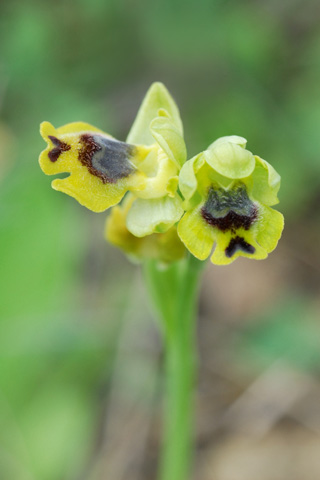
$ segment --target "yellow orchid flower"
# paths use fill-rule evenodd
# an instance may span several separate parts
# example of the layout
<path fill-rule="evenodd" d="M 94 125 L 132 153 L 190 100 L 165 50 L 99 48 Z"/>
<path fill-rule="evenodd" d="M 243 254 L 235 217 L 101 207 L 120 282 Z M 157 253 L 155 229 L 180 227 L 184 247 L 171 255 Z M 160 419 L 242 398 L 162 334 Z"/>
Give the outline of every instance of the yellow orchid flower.
<path fill-rule="evenodd" d="M 145 175 L 137 170 L 136 164 L 147 156 L 150 148 L 132 146 L 114 139 L 93 126 L 80 122 L 68 124 L 56 129 L 48 122 L 42 122 L 41 127 L 41 134 L 48 143 L 48 147 L 41 153 L 39 161 L 42 169 L 46 174 L 51 175 L 66 172 L 71 174 L 66 178 L 53 180 L 52 184 L 53 188 L 74 197 L 79 203 L 96 212 L 100 212 L 120 202 L 127 190 L 140 190 L 145 186 L 146 180 Z"/>
<path fill-rule="evenodd" d="M 178 233 L 181 239 L 192 254 L 201 260 L 206 259 L 210 254 L 215 242 L 216 246 L 211 258 L 212 262 L 219 265 L 229 264 L 240 256 L 257 259 L 264 259 L 276 246 L 282 232 L 284 223 L 282 214 L 270 207 L 278 202 L 277 195 L 280 185 L 280 177 L 269 163 L 245 149 L 246 140 L 241 137 L 233 136 L 219 138 L 206 150 L 184 164 L 180 173 L 180 189 L 185 199 L 184 205 L 186 212 L 180 221 L 178 227 Z"/>
<path fill-rule="evenodd" d="M 181 200 L 177 192 L 179 171 L 186 158 L 186 150 L 183 138 L 182 126 L 178 110 L 168 91 L 161 83 L 155 83 L 150 88 L 143 102 L 126 142 L 119 141 L 94 126 L 81 122 L 70 123 L 56 129 L 48 122 L 42 122 L 40 133 L 49 146 L 40 154 L 39 163 L 45 174 L 52 175 L 65 172 L 71 174 L 67 177 L 56 179 L 52 182 L 52 187 L 73 197 L 81 204 L 96 212 L 101 212 L 119 203 L 127 191 L 132 191 L 139 197 L 144 211 L 149 200 L 153 198 L 153 209 L 158 198 L 163 210 L 163 197 L 169 197 L 172 201 L 166 201 L 170 208 L 179 204 L 181 218 Z M 134 214 L 138 216 L 137 207 Z"/>
<path fill-rule="evenodd" d="M 277 195 L 280 184 L 280 177 L 270 164 L 246 149 L 246 139 L 236 136 L 223 137 L 217 140 L 204 151 L 187 161 L 182 124 L 177 106 L 162 83 L 154 83 L 147 92 L 125 143 L 117 140 L 110 135 L 91 125 L 81 122 L 71 123 L 55 129 L 48 121 L 41 124 L 41 134 L 48 145 L 39 158 L 41 169 L 48 175 L 67 173 L 68 177 L 53 179 L 52 188 L 68 194 L 93 211 L 100 212 L 119 204 L 127 193 L 125 202 L 111 212 L 107 225 L 107 236 L 111 242 L 136 257 L 151 256 L 157 252 L 163 258 L 159 245 L 176 241 L 177 231 L 181 240 L 194 256 L 204 261 L 216 245 L 210 261 L 220 265 L 230 263 L 240 256 L 258 259 L 265 258 L 276 246 L 283 229 L 283 216 L 271 207 L 278 202 Z M 124 239 L 128 240 L 128 248 L 124 244 Z M 162 235 L 157 239 L 154 234 Z"/>

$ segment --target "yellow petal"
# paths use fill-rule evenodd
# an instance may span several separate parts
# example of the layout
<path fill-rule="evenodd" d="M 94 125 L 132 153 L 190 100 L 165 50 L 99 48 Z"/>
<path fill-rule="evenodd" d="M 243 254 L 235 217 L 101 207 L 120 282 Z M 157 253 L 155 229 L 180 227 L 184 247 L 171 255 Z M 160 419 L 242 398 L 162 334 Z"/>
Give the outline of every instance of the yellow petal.
<path fill-rule="evenodd" d="M 189 251 L 196 257 L 201 260 L 205 260 L 210 255 L 215 237 L 215 231 L 208 225 L 206 223 L 202 217 L 200 211 L 199 207 L 188 212 L 183 216 L 178 225 L 178 235 Z"/>
<path fill-rule="evenodd" d="M 41 134 L 48 143 L 48 147 L 40 154 L 39 163 L 45 174 L 52 175 L 65 172 L 71 174 L 66 178 L 52 181 L 52 187 L 74 197 L 79 203 L 96 212 L 100 212 L 119 202 L 128 190 L 139 190 L 144 188 L 146 176 L 135 168 L 134 162 L 140 163 L 142 157 L 147 154 L 147 150 L 142 147 L 132 146 L 116 140 L 92 126 L 81 122 L 71 123 L 56 129 L 48 122 L 44 122 L 41 126 Z"/>
<path fill-rule="evenodd" d="M 84 171 L 82 171 L 80 176 L 79 172 L 75 173 L 64 179 L 54 179 L 51 185 L 53 189 L 60 191 L 69 195 L 76 199 L 80 204 L 95 212 L 101 212 L 119 203 L 128 189 L 126 183 L 120 182 L 106 186 L 97 178 Z"/>

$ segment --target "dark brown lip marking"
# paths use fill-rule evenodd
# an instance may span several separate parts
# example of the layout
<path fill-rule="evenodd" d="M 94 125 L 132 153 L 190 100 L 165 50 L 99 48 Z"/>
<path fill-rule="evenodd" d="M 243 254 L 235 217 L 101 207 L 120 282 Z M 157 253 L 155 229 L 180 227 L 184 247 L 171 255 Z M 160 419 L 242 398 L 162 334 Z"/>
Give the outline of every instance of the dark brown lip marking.
<path fill-rule="evenodd" d="M 228 246 L 225 250 L 226 256 L 230 258 L 239 250 L 241 250 L 246 253 L 252 254 L 255 252 L 255 248 L 244 240 L 242 237 L 236 236 L 236 237 L 231 239 L 229 244 Z"/>
<path fill-rule="evenodd" d="M 237 189 L 228 191 L 221 189 L 214 189 L 212 186 L 209 190 L 207 201 L 201 210 L 201 214 L 204 220 L 210 225 L 216 227 L 223 232 L 230 231 L 234 233 L 239 228 L 249 229 L 252 224 L 257 218 L 258 215 L 257 208 L 248 196 L 244 185 L 240 185 Z"/>
<path fill-rule="evenodd" d="M 49 151 L 48 156 L 51 162 L 56 162 L 62 152 L 65 152 L 71 149 L 71 146 L 64 142 L 63 142 L 56 137 L 54 136 L 48 136 L 48 137 L 56 147 Z"/>
<path fill-rule="evenodd" d="M 115 183 L 120 179 L 127 177 L 135 171 L 134 166 L 130 163 L 129 159 L 134 156 L 136 147 L 98 134 L 83 134 L 80 138 L 81 148 L 79 151 L 79 159 L 82 165 L 86 166 L 89 172 L 99 178 L 104 184 L 109 183 Z"/>

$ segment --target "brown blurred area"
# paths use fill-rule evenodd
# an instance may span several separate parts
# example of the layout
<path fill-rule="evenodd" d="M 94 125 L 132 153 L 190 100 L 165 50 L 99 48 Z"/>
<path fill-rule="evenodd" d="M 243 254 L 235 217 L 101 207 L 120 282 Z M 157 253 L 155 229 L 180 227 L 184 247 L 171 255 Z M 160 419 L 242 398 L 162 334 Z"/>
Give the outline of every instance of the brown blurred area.
<path fill-rule="evenodd" d="M 105 215 L 88 212 L 75 201 L 50 189 L 50 180 L 39 169 L 37 158 L 44 145 L 38 133 L 39 122 L 49 120 L 56 126 L 79 120 L 89 122 L 124 141 L 146 89 L 155 80 L 163 81 L 179 104 L 184 126 L 189 159 L 221 135 L 237 134 L 248 138 L 248 148 L 270 162 L 282 176 L 279 210 L 285 214 L 286 226 L 278 247 L 265 261 L 238 260 L 229 267 L 206 266 L 202 284 L 197 331 L 198 377 L 195 387 L 196 410 L 194 480 L 320 480 L 320 296 L 319 216 L 320 136 L 320 9 L 317 0 L 256 1 L 146 2 L 88 0 L 46 2 L 17 0 L 0 4 L 0 434 L 0 479 L 10 480 L 155 480 L 161 437 L 163 394 L 163 349 L 160 329 L 151 311 L 139 267 L 130 264 L 122 253 L 107 245 L 103 237 Z"/>
<path fill-rule="evenodd" d="M 283 480 L 318 479 L 320 470 L 319 450 L 320 444 L 320 386 L 318 370 L 305 368 L 292 359 L 312 347 L 312 341 L 299 332 L 297 342 L 290 354 L 293 338 L 290 328 L 310 328 L 314 329 L 314 343 L 319 346 L 319 297 L 310 290 L 307 310 L 303 308 L 289 294 L 305 285 L 305 278 L 318 274 L 318 264 L 300 256 L 287 231 L 278 249 L 265 262 L 250 262 L 240 259 L 229 268 L 208 265 L 203 280 L 198 329 L 199 373 L 196 388 L 196 449 L 194 478 L 198 480 Z M 103 430 L 89 468 L 93 479 L 156 479 L 156 465 L 160 442 L 162 401 L 161 380 L 162 351 L 159 337 L 147 318 L 138 327 L 136 315 L 140 315 L 141 299 L 136 299 L 139 306 L 132 309 L 120 342 L 118 363 L 111 387 L 111 394 L 103 419 Z M 285 296 L 291 304 L 291 313 L 281 306 L 275 321 L 260 312 L 273 311 Z M 283 320 L 287 325 L 284 330 L 277 324 Z M 264 338 L 269 347 L 263 347 Z M 249 342 L 250 335 L 256 339 Z"/>

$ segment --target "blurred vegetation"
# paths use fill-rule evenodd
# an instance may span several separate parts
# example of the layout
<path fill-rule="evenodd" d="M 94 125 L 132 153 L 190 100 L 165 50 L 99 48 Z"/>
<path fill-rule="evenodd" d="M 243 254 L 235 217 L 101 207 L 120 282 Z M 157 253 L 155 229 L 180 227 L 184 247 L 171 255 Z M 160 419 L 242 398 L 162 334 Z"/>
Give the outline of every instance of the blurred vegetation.
<path fill-rule="evenodd" d="M 221 135 L 237 134 L 248 138 L 248 148 L 271 162 L 283 177 L 280 208 L 287 217 L 286 233 L 282 244 L 282 257 L 289 266 L 280 287 L 285 299 L 270 298 L 254 321 L 243 313 L 243 322 L 251 325 L 243 329 L 236 362 L 261 359 L 261 368 L 284 354 L 288 362 L 313 371 L 319 369 L 319 326 L 316 321 L 315 295 L 319 288 L 319 256 L 320 94 L 320 4 L 316 0 L 254 1 L 168 1 L 163 2 L 86 0 L 68 1 L 13 0 L 0 5 L 0 330 L 0 477 L 9 480 L 56 480 L 81 478 L 99 441 L 100 424 L 108 394 L 108 387 L 125 318 L 135 316 L 150 319 L 143 294 L 134 287 L 136 270 L 102 240 L 104 216 L 88 213 L 73 200 L 50 190 L 50 178 L 45 178 L 38 167 L 37 158 L 44 145 L 38 133 L 39 122 L 49 120 L 56 126 L 78 120 L 89 122 L 124 140 L 143 96 L 152 81 L 163 81 L 175 97 L 180 108 L 190 157 Z M 131 382 L 139 388 L 140 382 L 131 378 Z M 298 295 L 298 304 L 292 301 Z"/>

